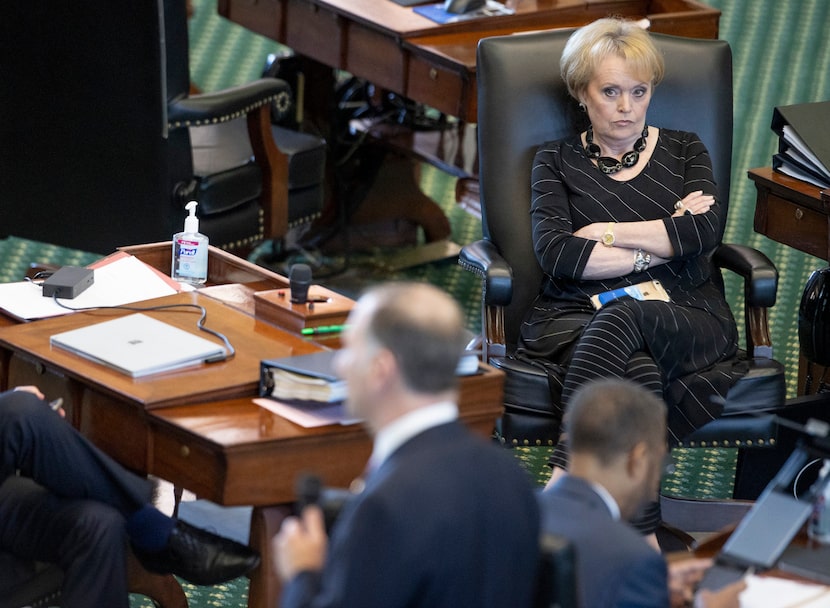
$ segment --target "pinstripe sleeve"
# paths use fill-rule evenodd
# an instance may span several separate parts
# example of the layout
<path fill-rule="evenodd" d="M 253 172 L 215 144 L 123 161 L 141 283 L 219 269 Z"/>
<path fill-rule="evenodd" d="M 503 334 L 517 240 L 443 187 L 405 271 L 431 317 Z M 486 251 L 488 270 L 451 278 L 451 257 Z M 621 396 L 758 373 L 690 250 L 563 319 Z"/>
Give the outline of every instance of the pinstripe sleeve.
<path fill-rule="evenodd" d="M 568 188 L 562 178 L 563 166 L 562 147 L 570 144 L 561 141 L 556 143 L 551 142 L 540 147 L 535 156 L 531 176 L 532 195 L 531 214 L 534 246 L 537 258 L 542 269 L 551 276 L 574 278 L 580 278 L 587 263 L 596 241 L 573 236 L 573 231 L 579 226 L 574 226 L 569 198 Z M 575 171 L 579 169 L 573 168 L 564 168 Z"/>
<path fill-rule="evenodd" d="M 681 259 L 693 257 L 712 250 L 719 245 L 725 225 L 725 209 L 718 197 L 717 187 L 714 180 L 709 153 L 696 134 L 675 132 L 676 136 L 686 138 L 679 142 L 680 158 L 684 160 L 683 192 L 679 198 L 698 190 L 716 197 L 715 204 L 705 214 L 687 215 L 679 217 L 671 217 L 664 219 L 668 236 L 675 252 L 675 258 Z"/>

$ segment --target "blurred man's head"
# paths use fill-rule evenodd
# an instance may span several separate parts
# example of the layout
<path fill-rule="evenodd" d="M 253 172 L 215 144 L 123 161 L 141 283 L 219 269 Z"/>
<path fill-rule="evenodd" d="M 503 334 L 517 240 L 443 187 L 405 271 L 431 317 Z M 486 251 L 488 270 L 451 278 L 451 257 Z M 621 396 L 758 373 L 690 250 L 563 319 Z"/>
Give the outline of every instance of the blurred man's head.
<path fill-rule="evenodd" d="M 351 414 L 365 419 L 370 429 L 375 430 L 417 405 L 453 397 L 457 386 L 456 368 L 464 347 L 463 316 L 457 304 L 448 294 L 433 286 L 423 283 L 390 283 L 370 290 L 359 299 L 348 320 L 348 327 L 344 334 L 344 346 L 336 358 L 337 371 L 346 379 L 349 389 L 347 404 Z"/>
<path fill-rule="evenodd" d="M 656 499 L 665 462 L 667 424 L 665 403 L 642 386 L 624 379 L 606 379 L 590 383 L 582 387 L 575 395 L 568 412 L 567 429 L 571 454 L 570 471 L 574 474 L 602 484 L 616 499 L 624 518 L 630 518 L 644 503 Z"/>

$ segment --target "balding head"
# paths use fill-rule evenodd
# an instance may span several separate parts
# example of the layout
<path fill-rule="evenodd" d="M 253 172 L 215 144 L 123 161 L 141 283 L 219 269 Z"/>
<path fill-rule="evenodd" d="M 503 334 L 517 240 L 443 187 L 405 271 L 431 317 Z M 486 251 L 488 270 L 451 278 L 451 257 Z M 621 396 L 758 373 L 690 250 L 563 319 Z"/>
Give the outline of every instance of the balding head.
<path fill-rule="evenodd" d="M 458 305 L 449 295 L 434 286 L 424 283 L 390 283 L 370 290 L 358 301 L 358 314 L 365 314 L 368 321 L 365 327 L 368 339 L 391 352 L 397 361 L 403 381 L 410 390 L 420 393 L 438 393 L 455 387 L 457 380 L 455 371 L 464 347 L 463 317 Z"/>

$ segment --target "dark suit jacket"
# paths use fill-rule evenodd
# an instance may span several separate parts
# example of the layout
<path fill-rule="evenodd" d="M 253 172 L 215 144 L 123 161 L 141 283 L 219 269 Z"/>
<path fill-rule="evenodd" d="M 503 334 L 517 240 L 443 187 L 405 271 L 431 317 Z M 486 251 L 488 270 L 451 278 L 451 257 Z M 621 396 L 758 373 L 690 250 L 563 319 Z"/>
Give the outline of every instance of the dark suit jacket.
<path fill-rule="evenodd" d="M 589 483 L 577 477 L 565 476 L 555 486 L 539 493 L 543 530 L 563 536 L 574 543 L 577 560 L 577 581 L 582 607 L 587 608 L 643 608 L 656 607 L 665 608 L 669 606 L 667 570 L 664 558 L 646 543 L 640 534 L 628 524 L 613 519 L 607 506 Z"/>
<path fill-rule="evenodd" d="M 367 481 L 363 492 L 347 503 L 333 529 L 325 568 L 321 574 L 302 573 L 283 588 L 282 608 L 309 607 L 378 608 L 458 608 L 466 606 L 479 608 L 530 607 L 538 556 L 538 506 L 528 476 L 507 452 L 473 435 L 457 421 L 424 431 L 400 447 Z"/>

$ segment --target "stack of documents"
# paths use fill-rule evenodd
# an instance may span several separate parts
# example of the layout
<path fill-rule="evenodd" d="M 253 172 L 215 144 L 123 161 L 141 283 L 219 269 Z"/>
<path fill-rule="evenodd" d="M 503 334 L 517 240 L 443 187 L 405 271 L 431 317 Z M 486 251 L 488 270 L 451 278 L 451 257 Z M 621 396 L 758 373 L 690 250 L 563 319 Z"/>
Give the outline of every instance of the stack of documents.
<path fill-rule="evenodd" d="M 779 152 L 773 156 L 773 169 L 821 188 L 830 188 L 830 101 L 779 107 L 774 109 L 771 129 L 779 135 Z"/>
<path fill-rule="evenodd" d="M 279 415 L 303 427 L 313 427 L 334 424 L 352 424 L 359 421 L 348 416 L 344 407 L 347 391 L 346 381 L 339 377 L 334 370 L 333 363 L 336 351 L 327 350 L 308 354 L 261 361 L 260 373 L 259 399 L 254 401 L 262 408 Z"/>
<path fill-rule="evenodd" d="M 343 401 L 347 396 L 346 382 L 335 373 L 333 363 L 335 352 L 327 350 L 304 355 L 267 360 L 261 362 L 260 388 L 259 395 L 290 403 L 299 402 L 315 402 L 330 403 Z"/>
<path fill-rule="evenodd" d="M 61 299 L 62 303 L 73 308 L 84 308 L 122 305 L 175 294 L 179 291 L 180 285 L 133 256 L 123 253 L 117 253 L 90 267 L 94 269 L 94 284 L 72 300 Z M 73 311 L 62 307 L 50 297 L 44 297 L 41 285 L 30 281 L 0 284 L 0 309 L 9 315 L 19 320 L 30 320 L 67 314 Z"/>

